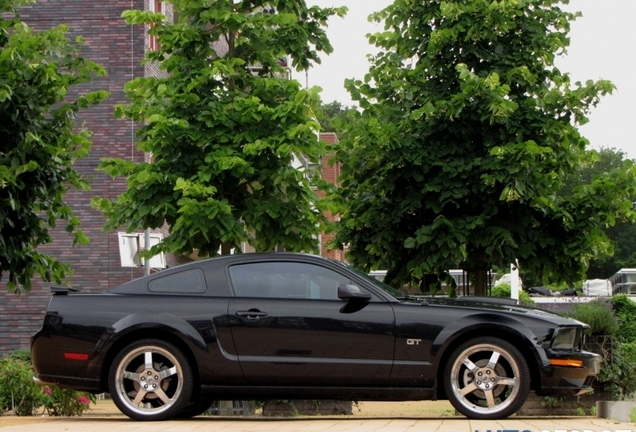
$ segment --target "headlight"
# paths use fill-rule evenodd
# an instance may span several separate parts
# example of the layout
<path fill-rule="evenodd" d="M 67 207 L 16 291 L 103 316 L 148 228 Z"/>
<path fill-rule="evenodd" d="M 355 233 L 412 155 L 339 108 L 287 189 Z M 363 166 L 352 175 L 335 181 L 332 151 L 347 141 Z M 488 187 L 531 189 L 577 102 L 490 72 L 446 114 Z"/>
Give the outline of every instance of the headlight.
<path fill-rule="evenodd" d="M 580 350 L 581 340 L 581 336 L 582 332 L 579 327 L 556 327 L 551 343 L 550 347 L 555 350 L 573 350 L 577 351 Z"/>

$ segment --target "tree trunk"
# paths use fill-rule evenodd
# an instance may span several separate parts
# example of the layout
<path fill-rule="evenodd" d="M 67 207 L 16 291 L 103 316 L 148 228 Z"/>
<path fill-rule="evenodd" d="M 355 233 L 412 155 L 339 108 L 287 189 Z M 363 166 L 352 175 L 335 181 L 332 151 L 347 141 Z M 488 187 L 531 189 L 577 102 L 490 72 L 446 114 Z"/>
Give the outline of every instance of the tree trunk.
<path fill-rule="evenodd" d="M 231 253 L 231 245 L 229 241 L 228 241 L 221 243 L 221 255 L 223 256 L 230 255 Z"/>
<path fill-rule="evenodd" d="M 490 267 L 487 261 L 484 253 L 476 252 L 470 255 L 466 267 L 466 269 L 469 273 L 471 275 L 473 290 L 475 296 L 487 296 L 487 286 L 488 280 L 487 275 Z"/>
<path fill-rule="evenodd" d="M 479 296 L 487 296 L 487 269 L 475 269 L 473 271 L 474 277 L 473 281 L 474 291 L 474 295 Z"/>

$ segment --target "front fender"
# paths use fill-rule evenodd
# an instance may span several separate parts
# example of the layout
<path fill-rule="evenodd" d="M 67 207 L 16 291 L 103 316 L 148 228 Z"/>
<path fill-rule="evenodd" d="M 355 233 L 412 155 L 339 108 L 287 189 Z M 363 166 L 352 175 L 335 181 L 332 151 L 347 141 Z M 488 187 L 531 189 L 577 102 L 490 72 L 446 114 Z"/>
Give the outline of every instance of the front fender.
<path fill-rule="evenodd" d="M 444 357 L 448 348 L 453 346 L 455 341 L 468 333 L 478 334 L 482 335 L 487 334 L 494 336 L 498 336 L 505 332 L 513 338 L 513 342 L 516 346 L 518 341 L 522 341 L 525 348 L 530 349 L 537 362 L 541 362 L 541 356 L 537 349 L 537 336 L 526 325 L 511 317 L 485 312 L 478 312 L 451 323 L 440 332 L 435 339 L 431 347 L 432 353 L 437 360 L 438 365 L 441 358 Z M 502 335 L 505 339 L 507 335 Z"/>

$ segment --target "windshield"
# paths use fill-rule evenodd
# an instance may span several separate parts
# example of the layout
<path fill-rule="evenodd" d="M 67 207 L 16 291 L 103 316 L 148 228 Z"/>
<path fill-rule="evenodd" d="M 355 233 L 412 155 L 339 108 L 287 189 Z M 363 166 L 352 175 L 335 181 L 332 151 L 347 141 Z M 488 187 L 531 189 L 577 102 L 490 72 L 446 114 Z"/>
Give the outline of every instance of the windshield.
<path fill-rule="evenodd" d="M 398 290 L 369 275 L 366 273 L 348 264 L 338 261 L 334 261 L 348 269 L 364 279 L 391 296 L 397 299 L 404 298 L 404 294 Z"/>

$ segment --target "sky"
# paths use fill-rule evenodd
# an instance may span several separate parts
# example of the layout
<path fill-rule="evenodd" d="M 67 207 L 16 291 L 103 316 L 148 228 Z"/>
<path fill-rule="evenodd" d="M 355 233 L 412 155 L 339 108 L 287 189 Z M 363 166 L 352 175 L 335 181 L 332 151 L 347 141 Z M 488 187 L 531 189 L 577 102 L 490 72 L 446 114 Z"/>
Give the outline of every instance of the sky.
<path fill-rule="evenodd" d="M 636 100 L 636 61 L 632 58 L 636 53 L 636 35 L 633 18 L 636 14 L 636 0 L 572 0 L 565 8 L 570 11 L 581 11 L 583 15 L 572 23 L 570 35 L 571 43 L 566 57 L 558 59 L 556 64 L 561 71 L 570 73 L 573 82 L 603 79 L 611 80 L 617 88 L 614 93 L 603 98 L 597 107 L 593 109 L 589 117 L 590 122 L 580 128 L 582 135 L 589 139 L 593 148 L 607 147 L 622 150 L 629 158 L 636 159 L 636 116 L 633 104 Z M 319 86 L 323 89 L 321 96 L 324 103 L 336 100 L 345 105 L 353 105 L 351 99 L 344 87 L 344 79 L 349 78 L 362 79 L 368 70 L 367 54 L 374 52 L 374 47 L 368 44 L 365 34 L 383 30 L 382 25 L 367 22 L 368 15 L 389 5 L 393 0 L 306 0 L 309 5 L 318 5 L 322 7 L 346 6 L 350 9 L 345 18 L 333 17 L 329 20 L 328 36 L 335 50 L 330 56 L 322 55 L 322 65 L 316 65 L 306 74 L 296 73 L 295 79 L 310 86 Z"/>

